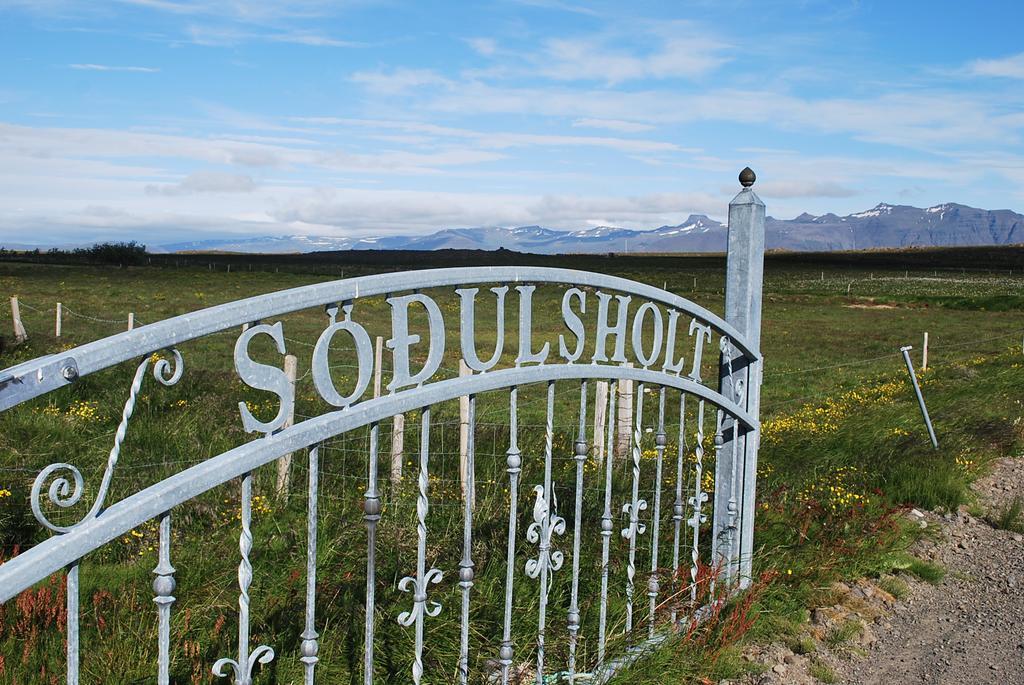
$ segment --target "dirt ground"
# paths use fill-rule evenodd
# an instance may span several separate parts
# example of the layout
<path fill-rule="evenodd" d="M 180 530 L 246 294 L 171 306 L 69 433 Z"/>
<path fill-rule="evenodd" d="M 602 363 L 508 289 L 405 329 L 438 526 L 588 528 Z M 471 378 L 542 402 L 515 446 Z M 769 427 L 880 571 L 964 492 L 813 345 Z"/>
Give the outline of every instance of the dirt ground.
<path fill-rule="evenodd" d="M 935 533 L 910 550 L 917 556 L 945 567 L 947 576 L 935 585 L 905 577 L 898 579 L 910 588 L 900 601 L 884 589 L 888 583 L 863 580 L 833 586 L 834 605 L 814 609 L 803 640 L 750 648 L 744 656 L 765 666 L 766 672 L 743 681 L 752 685 L 808 685 L 824 682 L 848 683 L 852 685 L 1024 684 L 1024 535 L 992 527 L 963 508 L 956 513 L 911 512 L 907 515 Z M 1024 458 L 999 460 L 990 474 L 974 485 L 980 507 L 989 512 L 1002 511 L 1017 495 L 1024 496 Z"/>

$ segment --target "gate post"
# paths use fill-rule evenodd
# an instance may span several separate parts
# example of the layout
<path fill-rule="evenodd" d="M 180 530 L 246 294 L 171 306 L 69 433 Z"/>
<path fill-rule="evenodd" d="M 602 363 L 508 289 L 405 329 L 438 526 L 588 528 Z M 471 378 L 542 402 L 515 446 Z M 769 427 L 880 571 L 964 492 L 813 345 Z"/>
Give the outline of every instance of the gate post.
<path fill-rule="evenodd" d="M 717 453 L 713 526 L 714 563 L 725 575 L 726 581 L 734 581 L 738 571 L 740 588 L 748 587 L 751 579 L 751 570 L 759 430 L 735 434 L 736 421 L 727 421 L 722 427 L 723 443 Z M 752 350 L 759 353 L 763 275 L 765 205 L 751 189 L 756 178 L 749 166 L 738 175 L 743 190 L 729 203 L 727 269 L 725 300 L 725 319 L 743 335 Z M 736 397 L 737 382 L 742 382 L 744 387 L 742 403 L 754 419 L 759 419 L 761 363 L 748 361 L 741 356 L 728 360 L 722 355 L 720 367 L 720 392 Z"/>

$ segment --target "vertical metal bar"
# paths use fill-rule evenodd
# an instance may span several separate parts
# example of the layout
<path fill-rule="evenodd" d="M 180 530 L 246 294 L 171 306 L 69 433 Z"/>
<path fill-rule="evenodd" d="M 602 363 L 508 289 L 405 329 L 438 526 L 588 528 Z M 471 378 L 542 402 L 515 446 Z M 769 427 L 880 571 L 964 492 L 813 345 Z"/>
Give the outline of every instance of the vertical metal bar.
<path fill-rule="evenodd" d="M 367 569 L 364 638 L 364 685 L 372 685 L 374 677 L 374 645 L 376 566 L 376 533 L 381 511 L 380 494 L 378 488 L 378 450 L 379 424 L 375 423 L 371 425 L 370 438 L 370 451 L 368 467 L 367 489 L 364 495 L 364 520 L 367 531 Z"/>
<path fill-rule="evenodd" d="M 913 346 L 906 346 L 901 348 L 902 353 L 907 367 L 918 402 L 919 406 L 927 428 L 929 436 L 934 448 L 938 450 L 938 445 L 937 440 L 931 420 L 927 410 L 923 396 L 919 386 L 909 353 Z"/>
<path fill-rule="evenodd" d="M 684 463 L 686 448 L 685 417 L 686 396 L 685 392 L 680 392 L 679 426 L 675 491 L 675 498 L 673 508 L 673 528 L 672 589 L 673 595 L 679 591 L 680 562 L 681 526 L 685 513 L 683 496 L 684 478 Z M 678 619 L 677 601 L 673 601 L 671 613 L 671 622 L 674 627 Z"/>
<path fill-rule="evenodd" d="M 715 501 L 713 507 L 713 533 L 711 541 L 711 555 L 712 573 L 709 585 L 710 593 L 714 594 L 717 578 L 722 569 L 730 563 L 729 549 L 728 504 L 727 500 L 731 486 L 732 464 L 726 464 L 723 429 L 724 411 L 719 408 L 716 412 L 716 427 L 714 439 L 715 459 Z M 719 506 L 725 500 L 725 507 Z"/>
<path fill-rule="evenodd" d="M 426 569 L 426 519 L 429 509 L 428 489 L 429 481 L 428 469 L 431 407 L 423 407 L 421 414 L 420 449 L 420 464 L 418 484 L 419 490 L 417 501 L 417 534 L 418 538 L 417 557 L 417 585 L 415 599 L 418 609 L 415 613 L 415 651 L 413 667 L 413 681 L 417 685 L 421 682 L 423 672 L 424 620 L 429 609 L 426 608 L 426 590 L 430 581 Z M 436 569 L 432 569 L 430 574 L 432 577 Z M 439 572 L 436 580 L 441 580 Z"/>
<path fill-rule="evenodd" d="M 79 572 L 80 562 L 75 561 L 68 570 L 66 579 L 67 605 L 67 685 L 78 685 L 79 681 Z"/>
<path fill-rule="evenodd" d="M 509 515 L 505 599 L 505 608 L 502 640 L 499 652 L 499 662 L 501 666 L 501 685 L 509 685 L 509 671 L 513 657 L 513 644 L 511 638 L 511 628 L 513 593 L 518 495 L 518 484 L 521 471 L 521 455 L 518 443 L 518 427 L 517 404 L 518 388 L 514 387 L 510 389 L 510 443 L 507 453 L 507 472 L 509 476 Z"/>
<path fill-rule="evenodd" d="M 318 661 L 318 634 L 315 627 L 317 552 L 318 502 L 319 458 L 319 446 L 310 449 L 308 456 L 309 464 L 307 502 L 307 552 L 305 626 L 300 636 L 302 640 L 300 648 L 301 652 L 300 660 L 304 665 L 304 685 L 313 685 L 316 665 Z M 371 433 L 371 461 L 375 452 L 375 423 Z"/>
<path fill-rule="evenodd" d="M 694 472 L 695 476 L 694 495 L 688 499 L 691 507 L 691 518 L 687 521 L 693 530 L 691 553 L 691 603 L 696 602 L 697 598 L 697 583 L 699 568 L 699 537 L 701 524 L 706 522 L 706 515 L 702 513 L 702 504 L 708 501 L 708 494 L 703 491 L 704 419 L 704 400 L 699 400 L 698 407 L 695 458 L 695 465 Z"/>
<path fill-rule="evenodd" d="M 656 470 L 652 519 L 651 550 L 651 559 L 650 576 L 648 582 L 649 612 L 649 624 L 648 637 L 654 637 L 657 602 L 660 586 L 658 577 L 659 567 L 659 538 L 661 502 L 663 459 L 667 441 L 665 430 L 665 407 L 666 391 L 665 387 L 661 387 L 659 393 L 658 427 L 655 436 L 656 462 Z"/>
<path fill-rule="evenodd" d="M 569 635 L 568 675 L 571 683 L 574 679 L 576 674 L 576 656 L 578 633 L 580 625 L 580 619 L 578 599 L 579 585 L 581 538 L 584 466 L 588 452 L 586 436 L 587 398 L 587 383 L 584 379 L 581 383 L 579 422 L 578 434 L 574 446 L 574 455 L 576 466 L 573 555 L 571 597 L 567 620 L 567 627 Z M 600 442 L 599 434 L 594 440 Z"/>
<path fill-rule="evenodd" d="M 250 620 L 250 603 L 249 590 L 253 577 L 253 570 L 249 557 L 253 544 L 253 538 L 251 530 L 252 472 L 248 472 L 243 477 L 241 483 L 241 532 L 239 538 L 239 547 L 241 558 L 238 570 L 239 598 L 238 659 L 222 658 L 215 662 L 212 668 L 213 674 L 224 678 L 226 674 L 225 668 L 230 665 L 234 671 L 236 685 L 251 685 L 253 669 L 256 663 L 266 664 L 273 660 L 275 654 L 272 648 L 263 644 L 250 652 L 249 638 Z"/>
<path fill-rule="evenodd" d="M 629 547 L 627 567 L 626 601 L 626 632 L 631 633 L 633 629 L 633 602 L 635 587 L 637 536 L 646 531 L 646 525 L 639 521 L 640 512 L 647 509 L 647 502 L 639 497 L 643 405 L 645 384 L 640 382 L 637 386 L 636 401 L 636 409 L 632 429 L 633 434 L 632 457 L 632 480 L 631 501 L 623 506 L 623 512 L 629 515 L 629 526 L 621 531 L 622 536 L 629 541 Z"/>
<path fill-rule="evenodd" d="M 239 546 L 241 557 L 238 574 L 240 592 L 239 597 L 239 604 L 238 663 L 240 669 L 245 669 L 249 659 L 250 598 L 249 591 L 253 576 L 252 567 L 249 557 L 253 544 L 251 524 L 252 472 L 244 474 L 241 485 L 241 519 L 242 531 L 239 538 Z M 240 671 L 236 673 L 240 685 L 249 685 L 245 682 L 245 678 Z"/>
<path fill-rule="evenodd" d="M 553 424 L 555 385 L 553 381 L 549 381 L 547 387 L 547 406 L 546 413 L 544 483 L 542 487 L 535 487 L 536 501 L 534 508 L 534 521 L 527 530 L 527 540 L 538 544 L 538 555 L 536 559 L 528 561 L 526 565 L 526 574 L 532 578 L 540 577 L 540 591 L 538 615 L 537 658 L 536 680 L 537 685 L 544 685 L 544 668 L 546 620 L 550 574 L 561 567 L 563 559 L 561 552 L 552 552 L 552 535 L 564 533 L 565 521 L 553 513 L 552 453 L 553 449 Z"/>
<path fill-rule="evenodd" d="M 612 408 L 616 406 L 617 396 L 617 382 L 612 380 L 607 394 L 608 402 L 608 419 L 606 423 L 606 447 L 604 464 L 605 468 L 604 505 L 601 521 L 602 551 L 601 562 L 601 588 L 598 639 L 598 655 L 597 660 L 599 666 L 604 663 L 606 644 L 606 633 L 608 598 L 609 566 L 609 549 L 613 528 L 611 510 L 613 451 L 615 435 L 614 434 L 616 422 L 611 417 Z"/>
<path fill-rule="evenodd" d="M 758 450 L 760 438 L 760 428 L 746 432 L 744 440 L 743 481 L 740 532 L 740 588 L 747 588 L 752 581 L 753 543 L 754 522 L 756 510 L 756 494 L 758 463 Z M 747 406 L 757 417 L 760 395 L 762 361 L 750 361 L 747 367 L 747 386 L 746 400 Z"/>
<path fill-rule="evenodd" d="M 171 530 L 171 519 L 169 511 L 161 516 L 159 526 L 158 563 L 153 572 L 156 576 L 153 581 L 154 601 L 158 607 L 158 685 L 169 685 L 169 651 L 171 606 L 175 601 L 173 594 L 176 585 L 174 577 L 175 568 L 171 565 L 170 556 Z"/>
<path fill-rule="evenodd" d="M 464 685 L 468 682 L 469 666 L 468 652 L 469 648 L 469 627 L 470 593 L 474 583 L 474 565 L 472 559 L 472 536 L 473 510 L 475 503 L 475 426 L 476 397 L 471 395 L 468 399 L 466 444 L 465 477 L 464 507 L 463 554 L 460 563 L 459 579 L 462 590 L 462 605 L 459 666 L 460 682 Z"/>

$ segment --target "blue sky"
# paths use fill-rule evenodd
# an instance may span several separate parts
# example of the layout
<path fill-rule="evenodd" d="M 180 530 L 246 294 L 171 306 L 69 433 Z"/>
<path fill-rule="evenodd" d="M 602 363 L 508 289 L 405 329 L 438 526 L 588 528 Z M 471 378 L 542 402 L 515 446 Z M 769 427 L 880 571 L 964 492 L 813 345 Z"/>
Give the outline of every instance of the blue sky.
<path fill-rule="evenodd" d="M 780 1 L 573 2 L 569 0 L 500 0 L 474 3 L 353 0 L 123 0 L 119 2 L 0 0 L 0 242 L 45 244 L 133 238 L 151 244 L 238 234 L 370 235 L 427 232 L 441 227 L 538 224 L 559 228 L 613 225 L 641 228 L 680 223 L 692 212 L 722 218 L 739 170 L 749 163 L 758 173 L 757 189 L 774 217 L 789 218 L 801 212 L 848 214 L 884 202 L 928 206 L 951 201 L 989 208 L 1024 209 L 1024 46 L 1019 39 L 1024 3 Z"/>

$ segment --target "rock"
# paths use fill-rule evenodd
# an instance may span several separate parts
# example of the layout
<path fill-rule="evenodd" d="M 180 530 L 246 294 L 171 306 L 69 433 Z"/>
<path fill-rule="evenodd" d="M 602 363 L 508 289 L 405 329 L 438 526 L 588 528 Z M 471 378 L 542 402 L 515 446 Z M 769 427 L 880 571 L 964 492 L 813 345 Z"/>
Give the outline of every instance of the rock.
<path fill-rule="evenodd" d="M 878 638 L 866 623 L 862 623 L 860 632 L 855 641 L 859 646 L 867 648 L 872 646 L 877 642 Z"/>
<path fill-rule="evenodd" d="M 1024 537 L 1023 535 L 1014 533 L 1011 537 L 1011 539 L 1015 542 L 1024 542 Z"/>
<path fill-rule="evenodd" d="M 779 675 L 784 675 L 786 672 L 786 666 L 782 664 L 776 664 L 772 669 L 773 672 Z"/>

